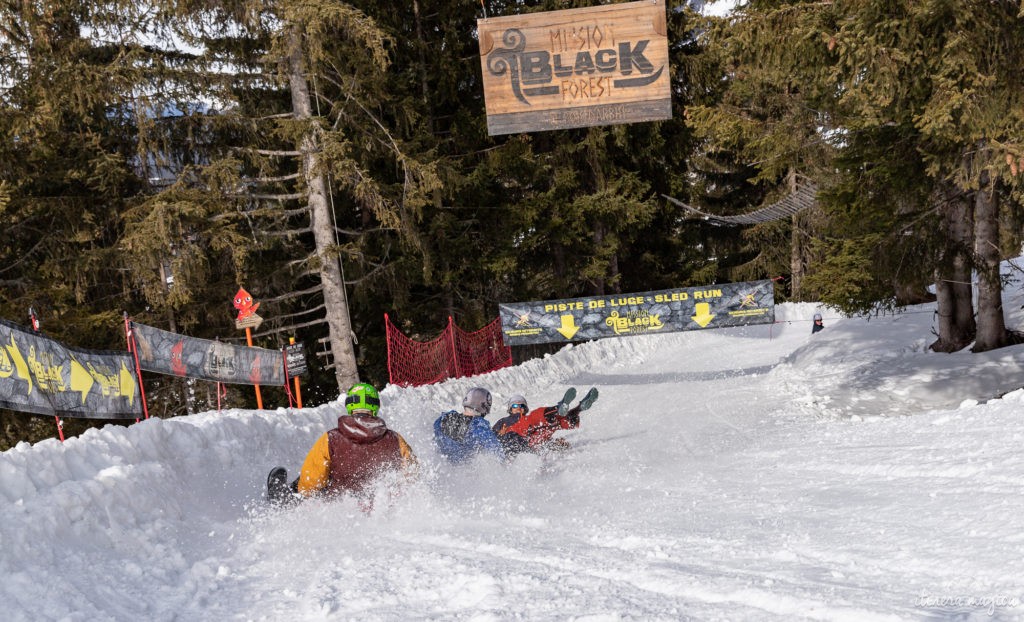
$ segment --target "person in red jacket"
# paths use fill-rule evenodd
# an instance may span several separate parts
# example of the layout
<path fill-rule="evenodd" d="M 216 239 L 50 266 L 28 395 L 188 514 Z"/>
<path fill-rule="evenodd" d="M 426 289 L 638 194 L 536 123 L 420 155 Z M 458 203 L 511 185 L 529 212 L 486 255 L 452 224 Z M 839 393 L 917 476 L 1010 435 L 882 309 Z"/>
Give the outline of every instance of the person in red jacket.
<path fill-rule="evenodd" d="M 417 470 L 417 461 L 410 447 L 401 435 L 388 428 L 384 420 L 378 416 L 380 405 L 379 394 L 371 384 L 359 383 L 352 386 L 347 393 L 345 401 L 346 414 L 339 416 L 337 427 L 328 431 L 319 437 L 305 458 L 299 478 L 289 487 L 286 483 L 286 474 L 281 466 L 274 470 L 268 478 L 268 495 L 272 501 L 286 501 L 293 492 L 305 497 L 321 494 L 329 496 L 350 492 L 370 502 L 370 486 L 377 477 L 390 471 L 400 471 L 411 477 Z"/>
<path fill-rule="evenodd" d="M 569 404 L 576 395 L 575 389 L 571 388 L 557 405 L 543 406 L 528 412 L 525 398 L 519 395 L 512 396 L 509 401 L 508 416 L 495 423 L 494 429 L 507 453 L 513 454 L 528 450 L 547 449 L 563 449 L 569 446 L 561 439 L 552 439 L 558 430 L 579 428 L 580 422 L 580 413 L 590 408 L 599 396 L 596 388 L 592 388 L 578 404 L 570 408 Z"/>
<path fill-rule="evenodd" d="M 508 415 L 498 420 L 492 427 L 493 431 L 500 436 L 505 433 L 508 427 L 519 421 L 529 410 L 526 398 L 518 394 L 512 394 L 507 401 L 507 411 Z"/>
<path fill-rule="evenodd" d="M 492 427 L 506 455 L 511 456 L 531 449 L 526 437 L 516 432 L 510 432 L 511 427 L 516 424 L 527 415 L 529 408 L 525 397 L 515 393 L 508 399 L 507 415 L 496 422 Z"/>

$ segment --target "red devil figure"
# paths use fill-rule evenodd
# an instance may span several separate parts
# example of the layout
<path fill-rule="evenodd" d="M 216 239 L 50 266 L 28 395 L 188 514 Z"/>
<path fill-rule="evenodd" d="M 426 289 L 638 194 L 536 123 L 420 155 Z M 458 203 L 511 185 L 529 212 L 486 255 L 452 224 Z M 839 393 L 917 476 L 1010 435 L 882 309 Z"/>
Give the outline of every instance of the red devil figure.
<path fill-rule="evenodd" d="M 178 376 L 185 376 L 187 372 L 187 368 L 183 360 L 183 341 L 179 341 L 171 348 L 170 357 L 173 373 Z"/>
<path fill-rule="evenodd" d="M 254 303 L 251 295 L 244 288 L 240 288 L 236 294 L 233 301 L 233 305 L 238 311 L 237 321 L 243 320 L 254 315 L 261 303 Z"/>

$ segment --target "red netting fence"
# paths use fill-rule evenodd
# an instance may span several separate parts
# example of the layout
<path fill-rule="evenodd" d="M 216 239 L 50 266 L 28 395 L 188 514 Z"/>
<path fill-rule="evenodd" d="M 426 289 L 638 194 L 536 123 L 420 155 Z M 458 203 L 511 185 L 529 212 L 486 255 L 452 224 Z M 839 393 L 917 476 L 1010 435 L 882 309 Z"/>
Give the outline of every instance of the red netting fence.
<path fill-rule="evenodd" d="M 512 365 L 511 348 L 503 343 L 500 317 L 478 331 L 467 332 L 454 325 L 451 316 L 445 330 L 436 338 L 426 342 L 416 341 L 405 336 L 391 321 L 385 313 L 389 379 L 392 384 L 407 386 L 415 386 L 439 382 L 448 378 L 477 375 Z"/>

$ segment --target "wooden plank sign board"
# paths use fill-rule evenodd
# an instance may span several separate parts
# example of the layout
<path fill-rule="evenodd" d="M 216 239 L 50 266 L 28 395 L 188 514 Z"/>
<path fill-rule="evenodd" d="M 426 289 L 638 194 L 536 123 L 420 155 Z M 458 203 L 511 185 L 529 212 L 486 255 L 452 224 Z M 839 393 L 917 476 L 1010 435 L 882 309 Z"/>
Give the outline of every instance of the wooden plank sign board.
<path fill-rule="evenodd" d="M 644 0 L 589 8 L 534 13 L 477 20 L 489 135 L 493 135 L 671 119 L 668 48 L 664 0 Z"/>

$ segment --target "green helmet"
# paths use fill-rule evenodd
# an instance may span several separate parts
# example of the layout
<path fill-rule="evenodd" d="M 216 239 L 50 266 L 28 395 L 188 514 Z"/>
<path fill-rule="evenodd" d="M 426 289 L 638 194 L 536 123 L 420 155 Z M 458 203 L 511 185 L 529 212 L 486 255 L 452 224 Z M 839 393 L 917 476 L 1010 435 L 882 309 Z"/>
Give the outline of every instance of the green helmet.
<path fill-rule="evenodd" d="M 348 414 L 350 415 L 357 411 L 369 411 L 369 415 L 376 416 L 380 407 L 380 400 L 378 392 L 372 385 L 365 383 L 355 383 L 348 391 L 345 400 L 345 407 Z"/>

